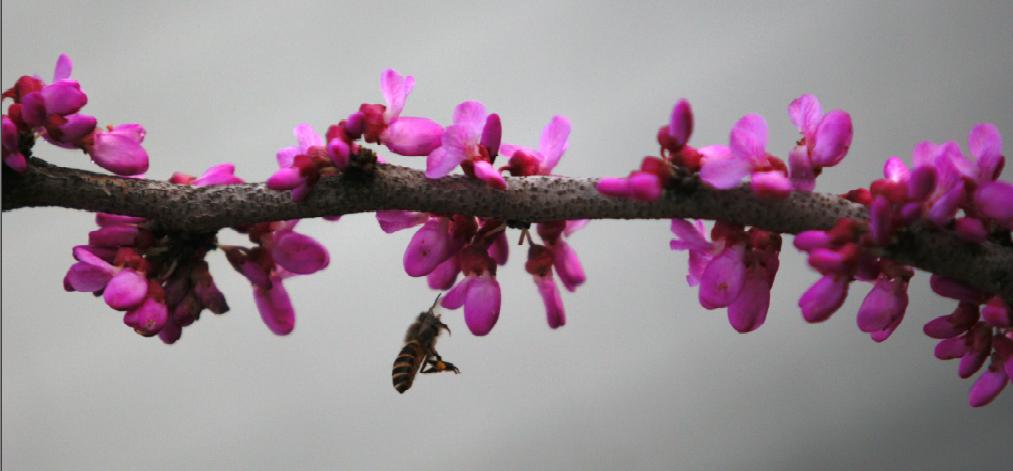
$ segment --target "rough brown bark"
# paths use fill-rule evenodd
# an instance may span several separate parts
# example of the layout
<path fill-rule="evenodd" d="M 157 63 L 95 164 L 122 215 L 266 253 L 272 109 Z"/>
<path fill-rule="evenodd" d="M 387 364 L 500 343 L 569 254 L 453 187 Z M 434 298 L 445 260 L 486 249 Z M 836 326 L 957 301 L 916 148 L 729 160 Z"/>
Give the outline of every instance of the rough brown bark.
<path fill-rule="evenodd" d="M 840 217 L 867 218 L 866 208 L 829 194 L 796 192 L 784 200 L 762 199 L 745 189 L 722 191 L 700 188 L 691 191 L 671 192 L 658 201 L 649 203 L 603 196 L 595 190 L 594 180 L 562 177 L 507 178 L 508 190 L 496 190 L 470 178 L 453 176 L 437 180 L 426 179 L 422 171 L 382 164 L 371 177 L 325 177 L 319 181 L 306 201 L 294 203 L 287 192 L 272 191 L 262 183 L 198 188 L 144 179 L 130 179 L 49 165 L 35 158 L 27 172 L 18 176 L 5 170 L 2 207 L 4 211 L 26 207 L 53 206 L 152 218 L 168 230 L 206 232 L 263 221 L 313 217 L 394 209 L 479 216 L 521 222 L 579 219 L 648 219 L 697 218 L 726 221 L 786 233 L 831 228 Z M 951 233 L 920 226 L 903 233 L 896 244 L 886 249 L 886 255 L 900 262 L 961 281 L 989 293 L 998 293 L 1013 305 L 1013 248 L 993 243 L 967 244 Z"/>

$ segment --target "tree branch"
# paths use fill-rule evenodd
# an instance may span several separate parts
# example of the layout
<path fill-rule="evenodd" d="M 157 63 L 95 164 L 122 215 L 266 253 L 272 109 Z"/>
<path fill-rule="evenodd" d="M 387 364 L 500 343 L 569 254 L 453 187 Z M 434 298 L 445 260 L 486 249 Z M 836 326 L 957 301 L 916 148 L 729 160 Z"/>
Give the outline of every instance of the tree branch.
<path fill-rule="evenodd" d="M 831 194 L 796 192 L 784 200 L 762 199 L 745 189 L 720 191 L 704 188 L 670 193 L 654 203 L 607 197 L 595 191 L 594 180 L 559 177 L 507 178 L 508 189 L 498 191 L 470 178 L 455 176 L 430 181 L 418 170 L 382 164 L 371 177 L 322 177 L 306 201 L 295 203 L 287 192 L 272 191 L 262 183 L 198 188 L 151 180 L 124 178 L 50 165 L 39 159 L 32 159 L 32 164 L 24 174 L 4 171 L 2 211 L 27 207 L 52 206 L 146 217 L 157 221 L 164 229 L 192 232 L 207 232 L 264 221 L 302 218 L 396 209 L 448 214 L 459 214 L 521 222 L 581 219 L 650 219 L 695 218 L 726 221 L 791 234 L 810 229 L 829 229 L 841 217 L 868 219 L 865 208 Z M 1013 305 L 1013 247 L 993 243 L 969 244 L 950 233 L 923 226 L 907 230 L 884 254 L 891 259 L 967 283 L 985 292 L 998 294 Z"/>

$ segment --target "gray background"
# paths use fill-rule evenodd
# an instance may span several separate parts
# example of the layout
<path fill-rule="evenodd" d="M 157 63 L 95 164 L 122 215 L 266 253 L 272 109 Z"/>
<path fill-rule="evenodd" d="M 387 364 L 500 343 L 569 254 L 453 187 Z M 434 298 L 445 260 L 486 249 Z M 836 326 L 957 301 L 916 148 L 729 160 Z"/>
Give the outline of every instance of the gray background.
<path fill-rule="evenodd" d="M 913 280 L 908 318 L 890 341 L 877 346 L 854 326 L 854 314 L 867 287 L 857 286 L 845 307 L 824 325 L 806 325 L 798 313 L 796 298 L 815 277 L 787 241 L 767 325 L 745 337 L 732 331 L 723 312 L 705 312 L 684 282 L 686 255 L 669 252 L 667 222 L 596 222 L 573 238 L 590 278 L 577 294 L 564 294 L 570 324 L 550 332 L 518 249 L 500 276 L 505 298 L 500 322 L 488 338 L 472 337 L 457 310 L 445 316 L 456 332 L 440 349 L 463 369 L 460 376 L 422 377 L 405 397 L 392 391 L 389 369 L 410 319 L 434 297 L 423 281 L 402 275 L 401 254 L 411 232 L 383 236 L 372 215 L 350 215 L 337 224 L 309 220 L 301 226 L 331 249 L 332 265 L 325 272 L 286 283 L 299 313 L 296 331 L 286 339 L 272 336 L 257 316 L 248 283 L 229 268 L 220 253 L 211 254 L 212 271 L 233 309 L 222 317 L 207 314 L 173 347 L 134 335 L 101 300 L 60 289 L 72 245 L 85 242 L 92 215 L 60 209 L 35 209 L 3 214 L 3 466 L 10 469 L 262 468 L 455 469 L 593 468 L 610 469 L 955 469 L 1007 463 L 1013 427 L 1013 393 L 978 411 L 965 405 L 969 382 L 956 378 L 956 364 L 937 361 L 920 325 L 952 307 L 929 293 L 923 273 Z M 885 2 L 550 4 L 479 5 L 475 2 L 385 5 L 372 2 L 110 3 L 3 1 L 2 84 L 30 72 L 49 78 L 57 53 L 68 51 L 100 123 L 138 121 L 147 126 L 152 178 L 167 178 L 174 169 L 197 174 L 216 162 L 233 161 L 248 180 L 263 180 L 275 169 L 274 150 L 293 143 L 290 129 L 303 120 L 321 129 L 367 102 L 379 102 L 378 73 L 389 66 L 418 78 L 406 112 L 447 122 L 457 102 L 478 98 L 503 116 L 506 141 L 532 145 L 551 114 L 565 114 L 574 124 L 571 146 L 557 172 L 573 176 L 624 175 L 645 154 L 656 152 L 654 133 L 678 97 L 689 97 L 698 116 L 694 145 L 725 142 L 730 125 L 747 111 L 765 114 L 771 127 L 770 151 L 785 157 L 795 137 L 784 108 L 803 91 L 817 94 L 826 107 L 851 111 L 857 133 L 850 157 L 820 180 L 820 190 L 839 192 L 869 183 L 889 154 L 906 156 L 919 139 L 963 141 L 974 122 L 992 121 L 1013 141 L 1013 4 L 1007 1 L 973 3 Z M 58 164 L 94 168 L 81 154 L 39 146 L 39 154 Z M 394 159 L 422 168 L 423 159 Z"/>

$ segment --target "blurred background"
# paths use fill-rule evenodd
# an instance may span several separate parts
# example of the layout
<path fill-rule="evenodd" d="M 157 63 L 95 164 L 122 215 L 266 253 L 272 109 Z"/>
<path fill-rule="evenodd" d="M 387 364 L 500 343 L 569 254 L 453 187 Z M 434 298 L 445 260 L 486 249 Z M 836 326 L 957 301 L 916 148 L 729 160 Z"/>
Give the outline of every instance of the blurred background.
<path fill-rule="evenodd" d="M 501 319 L 488 338 L 471 337 L 458 310 L 444 314 L 455 335 L 442 338 L 440 350 L 463 374 L 420 377 L 403 397 L 391 388 L 390 369 L 406 327 L 435 297 L 423 280 L 404 276 L 400 258 L 413 231 L 384 236 L 371 214 L 349 215 L 339 222 L 305 221 L 300 227 L 331 249 L 331 265 L 326 271 L 286 282 L 298 313 L 297 327 L 289 337 L 276 337 L 259 321 L 248 282 L 233 271 L 219 251 L 209 255 L 213 274 L 233 310 L 219 317 L 207 313 L 172 347 L 136 335 L 98 298 L 61 290 L 73 245 L 86 242 L 94 215 L 63 209 L 31 209 L 2 215 L 2 465 L 8 469 L 481 469 L 956 469 L 1009 463 L 1009 437 L 1013 436 L 1013 393 L 1008 391 L 983 410 L 966 406 L 969 381 L 957 379 L 955 362 L 938 362 L 920 326 L 954 306 L 930 293 L 924 273 L 913 279 L 907 319 L 889 341 L 877 345 L 855 327 L 854 316 L 868 285 L 856 284 L 846 305 L 825 324 L 807 325 L 795 305 L 801 292 L 817 278 L 787 240 L 766 326 L 741 336 L 727 324 L 725 311 L 705 312 L 685 283 L 686 255 L 668 251 L 668 221 L 596 221 L 572 238 L 589 278 L 576 294 L 564 293 L 569 324 L 552 332 L 518 249 L 499 275 L 504 295 Z M 378 74 L 389 66 L 418 79 L 405 113 L 448 122 L 457 102 L 476 98 L 503 117 L 505 142 L 533 145 L 552 114 L 566 114 L 574 124 L 570 147 L 556 172 L 573 176 L 624 175 L 657 147 L 653 136 L 679 97 L 689 98 L 697 115 L 693 145 L 724 143 L 735 119 L 749 111 L 764 114 L 770 126 L 770 152 L 785 157 L 797 136 L 786 115 L 787 103 L 805 91 L 853 115 L 856 134 L 850 156 L 820 179 L 820 191 L 842 192 L 877 179 L 888 155 L 907 156 L 920 139 L 965 141 L 972 124 L 990 120 L 1013 140 L 1013 2 L 990 2 L 511 2 L 502 5 L 477 2 L 41 2 L 5 0 L 2 5 L 2 84 L 33 72 L 48 80 L 58 53 L 68 52 L 99 123 L 141 122 L 146 126 L 151 178 L 167 178 L 175 169 L 198 175 L 216 162 L 231 161 L 247 181 L 265 180 L 275 168 L 274 150 L 294 143 L 291 127 L 305 121 L 321 131 L 366 102 L 381 102 Z M 40 144 L 36 153 L 56 164 L 98 170 L 83 155 Z M 423 168 L 425 159 L 394 158 L 393 162 Z M 225 230 L 222 241 L 239 243 L 243 238 Z"/>

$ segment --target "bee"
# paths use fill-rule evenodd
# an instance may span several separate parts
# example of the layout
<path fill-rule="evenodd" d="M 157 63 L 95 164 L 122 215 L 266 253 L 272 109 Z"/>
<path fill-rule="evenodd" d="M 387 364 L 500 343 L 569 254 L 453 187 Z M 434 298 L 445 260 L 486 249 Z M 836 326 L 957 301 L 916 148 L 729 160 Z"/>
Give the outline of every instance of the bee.
<path fill-rule="evenodd" d="M 458 375 L 459 370 L 455 365 L 442 359 L 435 349 L 436 340 L 442 330 L 446 330 L 450 334 L 450 328 L 440 320 L 440 315 L 435 313 L 435 309 L 440 297 L 438 296 L 431 307 L 426 311 L 420 313 L 415 321 L 408 329 L 405 336 L 404 345 L 393 364 L 392 375 L 393 386 L 399 393 L 403 393 L 411 387 L 416 374 L 420 372 L 424 374 L 451 371 Z"/>

